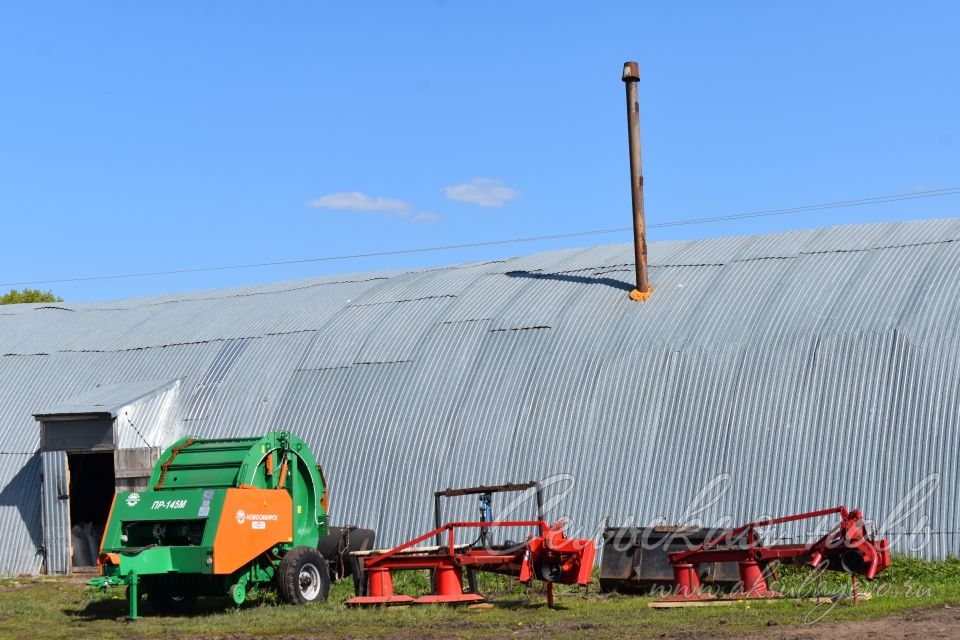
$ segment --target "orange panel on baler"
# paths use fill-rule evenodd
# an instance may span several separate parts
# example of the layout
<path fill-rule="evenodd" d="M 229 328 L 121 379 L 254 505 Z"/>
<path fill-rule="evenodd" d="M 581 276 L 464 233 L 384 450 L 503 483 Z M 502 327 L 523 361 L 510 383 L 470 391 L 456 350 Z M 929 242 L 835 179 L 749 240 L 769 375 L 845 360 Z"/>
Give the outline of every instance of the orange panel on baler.
<path fill-rule="evenodd" d="M 213 567 L 214 574 L 226 574 L 231 573 L 249 562 L 251 558 L 270 549 L 273 545 L 292 542 L 292 501 L 287 491 L 280 489 L 233 488 L 227 489 L 214 542 Z"/>

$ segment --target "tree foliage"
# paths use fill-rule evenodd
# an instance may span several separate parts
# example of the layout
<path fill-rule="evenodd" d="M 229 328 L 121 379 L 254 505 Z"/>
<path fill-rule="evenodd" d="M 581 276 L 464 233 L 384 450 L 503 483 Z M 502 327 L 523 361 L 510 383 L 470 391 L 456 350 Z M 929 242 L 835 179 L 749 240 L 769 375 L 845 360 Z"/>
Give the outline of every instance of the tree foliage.
<path fill-rule="evenodd" d="M 36 289 L 25 288 L 21 290 L 12 289 L 7 293 L 0 296 L 0 304 L 34 303 L 51 302 L 63 302 L 63 298 L 55 295 L 52 290 L 44 291 Z"/>

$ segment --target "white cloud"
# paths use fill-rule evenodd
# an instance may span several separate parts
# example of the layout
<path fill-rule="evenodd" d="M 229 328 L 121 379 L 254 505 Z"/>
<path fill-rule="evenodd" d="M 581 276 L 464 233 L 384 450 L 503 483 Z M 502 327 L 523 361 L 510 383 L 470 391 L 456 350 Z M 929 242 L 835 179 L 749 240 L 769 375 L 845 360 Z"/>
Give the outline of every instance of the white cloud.
<path fill-rule="evenodd" d="M 417 212 L 411 217 L 411 221 L 423 224 L 431 224 L 441 221 L 441 216 L 437 213 Z"/>
<path fill-rule="evenodd" d="M 506 202 L 515 198 L 519 195 L 517 191 L 504 185 L 503 181 L 499 179 L 482 178 L 478 177 L 467 182 L 444 188 L 445 196 L 452 200 L 488 207 L 500 207 Z"/>
<path fill-rule="evenodd" d="M 442 219 L 439 214 L 416 211 L 413 205 L 401 200 L 379 197 L 373 197 L 360 192 L 337 192 L 329 194 L 308 202 L 306 207 L 342 211 L 365 213 L 381 213 L 421 224 L 430 224 L 438 222 Z"/>
<path fill-rule="evenodd" d="M 360 192 L 337 192 L 320 197 L 307 203 L 308 207 L 343 211 L 362 212 L 379 212 L 404 215 L 412 210 L 412 205 L 402 200 L 370 196 Z"/>

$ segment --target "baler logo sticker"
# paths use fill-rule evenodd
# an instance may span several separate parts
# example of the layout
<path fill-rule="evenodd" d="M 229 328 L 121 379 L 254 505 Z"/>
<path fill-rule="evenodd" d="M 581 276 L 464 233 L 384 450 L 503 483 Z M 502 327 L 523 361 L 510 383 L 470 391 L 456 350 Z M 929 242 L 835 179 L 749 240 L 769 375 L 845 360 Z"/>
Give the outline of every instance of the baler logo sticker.
<path fill-rule="evenodd" d="M 238 524 L 242 525 L 247 521 L 251 521 L 251 527 L 254 529 L 262 530 L 266 528 L 266 521 L 276 521 L 280 518 L 275 514 L 247 514 L 244 510 L 240 509 L 235 513 L 235 519 Z"/>
<path fill-rule="evenodd" d="M 128 495 L 126 499 L 126 503 L 129 507 L 133 507 L 138 504 L 140 500 L 140 496 L 138 492 L 133 492 Z"/>

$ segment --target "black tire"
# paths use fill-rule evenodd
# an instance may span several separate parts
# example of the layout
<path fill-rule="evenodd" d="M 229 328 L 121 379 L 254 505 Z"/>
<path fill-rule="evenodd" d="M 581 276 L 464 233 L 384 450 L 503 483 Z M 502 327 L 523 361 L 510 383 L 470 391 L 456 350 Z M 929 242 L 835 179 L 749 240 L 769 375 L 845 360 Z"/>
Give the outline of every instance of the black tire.
<path fill-rule="evenodd" d="M 359 597 L 368 595 L 367 591 L 366 570 L 365 572 L 364 562 L 362 557 L 354 557 L 350 556 L 350 572 L 353 578 L 355 595 Z"/>
<path fill-rule="evenodd" d="M 347 575 L 350 568 L 344 566 L 344 557 L 348 555 L 347 551 L 349 535 L 349 528 L 328 526 L 328 535 L 318 539 L 317 550 L 328 562 L 328 567 L 331 582 L 336 582 Z"/>
<path fill-rule="evenodd" d="M 329 591 L 330 580 L 327 562 L 321 554 L 314 548 L 302 546 L 291 550 L 283 557 L 276 577 L 279 594 L 286 603 L 297 605 L 310 604 L 326 601 Z"/>
<path fill-rule="evenodd" d="M 329 561 L 331 582 L 348 577 L 353 577 L 357 581 L 358 575 L 350 556 L 350 552 L 372 549 L 375 541 L 375 532 L 369 529 L 365 529 L 352 526 L 348 527 L 332 527 L 328 528 L 328 535 L 320 539 L 317 546 L 318 551 Z"/>

